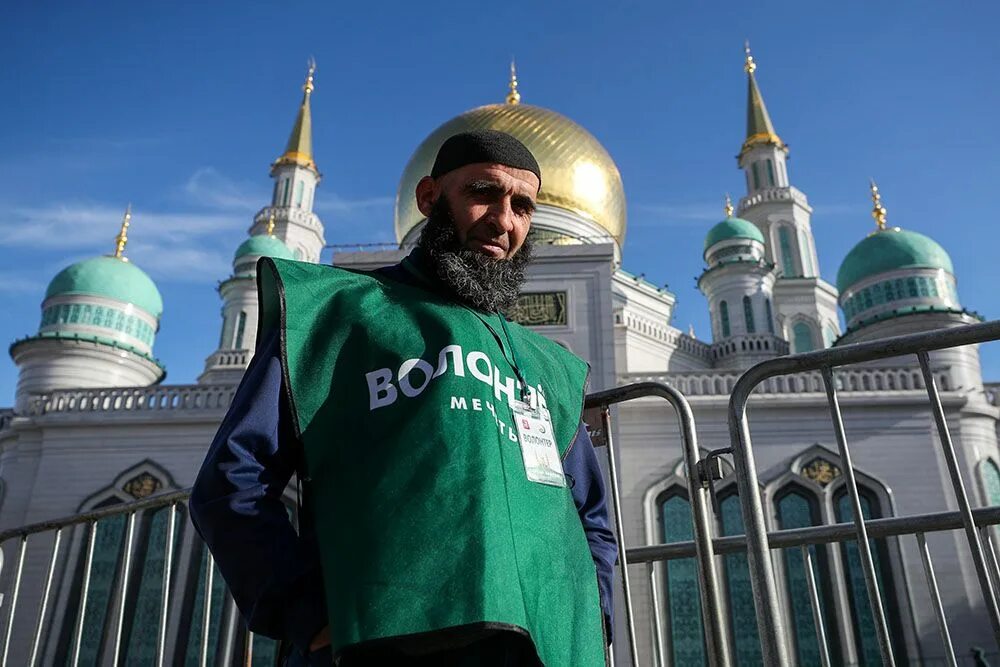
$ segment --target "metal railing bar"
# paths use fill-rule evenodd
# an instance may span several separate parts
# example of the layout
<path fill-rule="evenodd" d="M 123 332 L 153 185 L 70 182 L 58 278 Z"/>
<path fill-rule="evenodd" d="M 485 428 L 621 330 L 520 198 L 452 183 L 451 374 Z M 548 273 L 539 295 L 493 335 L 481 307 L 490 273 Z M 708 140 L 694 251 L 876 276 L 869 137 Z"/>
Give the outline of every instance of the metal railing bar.
<path fill-rule="evenodd" d="M 733 389 L 730 405 L 743 404 L 757 384 L 771 377 L 800 372 L 854 364 L 929 351 L 974 344 L 1000 339 L 1000 320 L 988 322 L 857 343 L 767 360 L 748 369 L 737 381 Z"/>
<path fill-rule="evenodd" d="M 44 586 L 38 614 L 38 618 L 33 639 L 29 661 L 29 665 L 33 667 L 36 663 L 41 642 L 46 614 L 60 548 L 62 532 L 62 529 L 58 529 L 55 533 L 51 555 Z"/>
<path fill-rule="evenodd" d="M 236 644 L 238 637 L 238 625 L 239 613 L 236 608 L 234 600 L 230 594 L 226 594 L 223 610 L 223 623 L 222 632 L 223 636 L 220 641 L 223 651 L 219 657 L 218 664 L 229 665 L 233 663 L 236 649 Z"/>
<path fill-rule="evenodd" d="M 67 517 L 35 523 L 11 529 L 0 531 L 0 544 L 10 539 L 58 529 L 79 524 L 97 521 L 104 518 L 143 511 L 157 509 L 177 502 L 186 501 L 190 495 L 190 489 L 184 489 L 154 496 L 125 504 L 120 504 Z"/>
<path fill-rule="evenodd" d="M 949 667 L 957 667 L 957 658 L 955 654 L 935 574 L 930 553 L 923 533 L 917 532 L 916 537 L 926 579 L 933 606 L 938 627 L 945 650 L 945 654 Z"/>
<path fill-rule="evenodd" d="M 205 583 L 205 591 L 203 601 L 203 614 L 202 631 L 199 663 L 200 667 L 207 667 L 208 663 L 209 634 L 212 604 L 212 596 L 214 568 L 214 561 L 206 546 L 204 546 L 206 556 Z"/>
<path fill-rule="evenodd" d="M 634 667 L 638 667 L 638 653 L 634 622 L 634 614 L 628 570 L 629 563 L 625 547 L 623 518 L 621 512 L 621 505 L 618 475 L 617 454 L 611 431 L 610 412 L 608 407 L 604 406 L 601 415 L 608 450 L 609 472 L 615 527 L 618 537 L 618 545 L 620 568 L 622 578 L 629 646 L 631 653 L 631 663 Z"/>
<path fill-rule="evenodd" d="M 963 528 L 962 517 L 958 511 L 911 516 L 870 519 L 866 523 L 869 539 L 879 539 L 909 535 L 919 532 L 929 533 Z M 769 549 L 778 549 L 801 546 L 807 544 L 824 544 L 856 540 L 856 531 L 853 522 L 774 531 L 767 534 Z M 673 560 L 695 556 L 695 543 L 691 541 L 633 547 L 628 549 L 630 564 L 652 561 Z M 713 551 L 719 555 L 746 552 L 747 542 L 745 535 L 733 535 L 713 539 Z M 978 526 L 988 526 L 1000 524 L 1000 505 L 973 509 L 973 518 Z"/>
<path fill-rule="evenodd" d="M 113 637 L 113 657 L 111 663 L 114 667 L 118 666 L 121 653 L 125 610 L 127 601 L 126 597 L 131 569 L 132 553 L 134 540 L 136 512 L 129 512 L 127 522 L 126 534 L 117 600 L 117 609 Z"/>
<path fill-rule="evenodd" d="M 738 381 L 730 401 L 729 424 L 742 518 L 745 531 L 745 545 L 763 664 L 773 667 L 785 667 L 790 664 L 786 639 L 785 617 L 778 603 L 776 583 L 768 546 L 768 537 L 764 520 L 764 515 L 746 411 L 746 396 L 737 403 L 740 381 Z M 733 406 L 738 406 L 737 412 Z"/>
<path fill-rule="evenodd" d="M 981 541 L 985 545 L 984 549 L 989 567 L 990 577 L 995 589 L 1000 590 L 1000 565 L 991 535 L 991 526 L 979 526 L 978 528 Z"/>
<path fill-rule="evenodd" d="M 254 633 L 247 628 L 245 634 L 244 658 L 243 663 L 244 667 L 252 667 L 253 651 L 253 643 Z"/>
<path fill-rule="evenodd" d="M 0 657 L 0 665 L 6 667 L 8 656 L 18 598 L 19 595 L 27 544 L 27 536 L 22 536 L 17 564 L 15 570 L 13 589 L 11 595 L 10 608 L 4 640 L 2 654 Z"/>
<path fill-rule="evenodd" d="M 729 424 L 741 506 L 746 535 L 748 563 L 764 663 L 780 667 L 790 664 L 785 638 L 784 620 L 779 608 L 777 593 L 771 562 L 746 409 L 751 393 L 764 381 L 775 376 L 833 367 L 940 349 L 979 343 L 1000 338 L 1000 321 L 990 322 L 841 346 L 814 352 L 767 360 L 752 367 L 739 378 L 733 388 L 729 404 Z M 995 629 L 1000 623 L 991 611 Z M 988 593 L 995 604 L 992 588 L 988 588 Z M 968 528 L 968 516 L 964 520 Z"/>
<path fill-rule="evenodd" d="M 169 610 L 173 553 L 176 525 L 176 506 L 172 504 L 167 507 L 168 517 L 166 532 L 165 557 L 162 576 L 161 606 L 160 613 L 156 663 L 157 667 L 163 667 L 165 656 L 167 626 Z"/>
<path fill-rule="evenodd" d="M 647 571 L 649 580 L 653 615 L 653 648 L 655 664 L 658 667 L 663 667 L 664 663 L 662 652 L 662 645 L 663 631 L 658 588 L 658 583 L 655 569 L 657 564 L 651 562 L 647 562 Z"/>
<path fill-rule="evenodd" d="M 811 608 L 815 626 L 822 667 L 830 667 L 831 663 L 826 634 L 820 603 L 818 589 L 816 584 L 813 560 L 809 545 L 804 545 L 800 547 L 804 563 Z"/>
<path fill-rule="evenodd" d="M 887 619 L 878 583 L 859 492 L 856 480 L 850 451 L 847 440 L 832 369 L 823 367 L 822 373 L 841 460 L 845 482 L 851 501 L 853 520 L 857 535 L 857 541 L 869 602 L 875 623 L 875 628 L 883 663 L 889 667 L 894 667 L 895 662 L 890 639 Z"/>
<path fill-rule="evenodd" d="M 974 563 L 981 587 L 985 605 L 992 625 L 996 642 L 1000 645 L 1000 609 L 998 605 L 996 593 L 988 572 L 984 553 L 976 529 L 971 507 L 959 467 L 955 450 L 937 388 L 929 363 L 929 354 L 922 349 L 917 354 L 938 432 L 949 473 Z"/>
<path fill-rule="evenodd" d="M 723 605 L 712 545 L 709 490 L 701 482 L 697 473 L 697 463 L 700 457 L 693 413 L 688 402 L 678 390 L 665 384 L 654 382 L 642 382 L 590 394 L 585 399 L 585 408 L 601 407 L 606 409 L 609 405 L 647 396 L 664 398 L 674 409 L 681 428 L 682 443 L 687 472 L 694 536 L 697 547 L 696 560 L 703 621 L 709 663 L 714 666 L 727 667 L 731 660 L 723 616 Z M 620 533 L 619 540 L 622 544 L 623 537 Z"/>
<path fill-rule="evenodd" d="M 85 617 L 87 599 L 89 592 L 96 538 L 97 521 L 91 521 L 89 525 L 84 570 L 76 621 L 74 630 L 72 652 L 71 667 L 77 667 L 79 661 Z"/>

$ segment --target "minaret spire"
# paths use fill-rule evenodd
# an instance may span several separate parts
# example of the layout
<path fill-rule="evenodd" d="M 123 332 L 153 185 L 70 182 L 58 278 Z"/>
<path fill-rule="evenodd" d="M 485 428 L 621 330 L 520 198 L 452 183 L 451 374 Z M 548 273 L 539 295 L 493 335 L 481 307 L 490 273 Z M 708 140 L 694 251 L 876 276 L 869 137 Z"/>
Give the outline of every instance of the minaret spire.
<path fill-rule="evenodd" d="M 123 254 L 128 240 L 127 231 L 130 225 L 131 215 L 131 203 L 128 203 L 123 219 L 122 225 L 119 233 L 115 239 L 116 245 L 113 257 L 128 263 L 128 259 Z"/>
<path fill-rule="evenodd" d="M 746 138 L 741 149 L 741 156 L 757 145 L 770 144 L 787 152 L 787 147 L 776 134 L 755 78 L 755 72 L 757 67 L 750 50 L 749 40 L 745 44 L 745 55 L 744 70 L 748 77 L 747 122 Z"/>
<path fill-rule="evenodd" d="M 275 220 L 276 218 L 273 206 L 269 214 L 269 218 L 265 234 L 270 237 L 274 237 Z"/>
<path fill-rule="evenodd" d="M 729 193 L 725 193 L 725 203 L 724 210 L 726 218 L 731 218 L 734 213 L 734 209 Z"/>
<path fill-rule="evenodd" d="M 881 201 L 881 195 L 878 187 L 874 179 L 870 179 L 870 187 L 873 204 L 872 216 L 876 222 L 876 232 L 884 231 L 887 229 L 886 222 L 887 210 Z"/>
<path fill-rule="evenodd" d="M 286 147 L 285 151 L 273 165 L 294 164 L 317 170 L 316 165 L 313 159 L 312 148 L 311 114 L 310 101 L 311 95 L 314 89 L 314 74 L 316 70 L 316 61 L 311 57 L 308 64 L 307 76 L 303 89 L 304 93 L 298 114 Z"/>
<path fill-rule="evenodd" d="M 506 97 L 506 104 L 516 105 L 521 103 L 521 95 L 518 90 L 518 83 L 516 71 L 516 64 L 514 59 L 512 58 L 510 65 L 509 93 Z"/>

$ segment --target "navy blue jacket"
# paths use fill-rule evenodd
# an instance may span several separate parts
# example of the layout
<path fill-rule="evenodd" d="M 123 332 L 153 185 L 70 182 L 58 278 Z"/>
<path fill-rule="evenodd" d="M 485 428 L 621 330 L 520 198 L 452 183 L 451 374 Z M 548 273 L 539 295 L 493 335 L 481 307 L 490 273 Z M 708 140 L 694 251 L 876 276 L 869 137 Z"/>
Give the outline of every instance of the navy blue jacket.
<path fill-rule="evenodd" d="M 261 341 L 203 463 L 188 503 L 192 521 L 211 551 L 251 631 L 291 642 L 305 654 L 313 637 L 327 624 L 319 554 L 315 535 L 305 521 L 300 535 L 293 528 L 281 498 L 293 473 L 301 466 L 303 451 L 295 435 L 283 380 L 278 335 L 273 333 Z M 582 422 L 563 467 L 596 565 L 605 623 L 609 639 L 612 625 L 612 582 L 617 553 L 616 539 L 609 523 L 604 478 L 589 436 Z M 410 275 L 397 265 L 380 271 L 392 278 L 410 282 Z"/>

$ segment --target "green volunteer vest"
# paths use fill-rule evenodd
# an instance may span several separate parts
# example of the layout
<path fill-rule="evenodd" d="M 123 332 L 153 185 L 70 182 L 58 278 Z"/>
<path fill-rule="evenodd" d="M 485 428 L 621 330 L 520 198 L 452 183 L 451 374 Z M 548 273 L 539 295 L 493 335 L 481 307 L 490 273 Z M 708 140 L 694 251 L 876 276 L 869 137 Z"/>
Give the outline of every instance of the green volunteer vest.
<path fill-rule="evenodd" d="M 481 315 L 425 289 L 379 276 L 306 263 L 264 258 L 258 268 L 261 332 L 280 326 L 283 364 L 296 429 L 304 447 L 310 505 L 319 542 L 334 655 L 352 644 L 461 627 L 512 630 L 529 635 L 543 663 L 551 667 L 585 667 L 604 664 L 604 639 L 595 566 L 569 489 L 528 481 L 509 401 L 519 396 L 513 360 L 528 385 L 541 387 L 561 455 L 565 459 L 579 424 L 588 369 L 585 363 L 554 342 L 509 322 L 504 333 L 497 315 Z"/>

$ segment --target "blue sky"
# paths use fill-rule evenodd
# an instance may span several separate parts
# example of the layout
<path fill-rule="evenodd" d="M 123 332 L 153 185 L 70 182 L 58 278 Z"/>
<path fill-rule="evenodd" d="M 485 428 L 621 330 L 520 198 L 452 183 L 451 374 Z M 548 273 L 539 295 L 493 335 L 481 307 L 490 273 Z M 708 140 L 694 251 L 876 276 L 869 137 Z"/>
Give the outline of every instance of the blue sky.
<path fill-rule="evenodd" d="M 791 147 L 790 178 L 810 199 L 822 273 L 832 283 L 841 258 L 872 228 L 867 178 L 877 178 L 892 224 L 929 234 L 947 249 L 955 262 L 962 302 L 990 319 L 1000 317 L 994 202 L 999 176 L 1000 43 L 994 38 L 1000 10 L 996 3 L 632 3 L 302 3 L 20 3 L 7 8 L 5 39 L 0 41 L 0 86 L 7 91 L 0 113 L 0 295 L 5 304 L 0 339 L 7 342 L 36 331 L 45 284 L 70 262 L 111 251 L 126 202 L 134 208 L 128 255 L 158 282 L 166 308 L 155 348 L 172 384 L 193 382 L 218 340 L 220 302 L 214 285 L 228 274 L 232 252 L 245 237 L 252 215 L 270 196 L 269 164 L 282 150 L 299 100 L 306 59 L 313 54 L 319 63 L 313 105 L 315 155 L 324 177 L 316 203 L 330 244 L 392 241 L 392 202 L 401 172 L 412 150 L 436 126 L 467 108 L 503 100 L 509 58 L 517 56 L 523 100 L 562 112 L 590 130 L 610 152 L 624 176 L 629 220 L 623 266 L 677 293 L 676 325 L 709 337 L 706 302 L 695 288 L 704 233 L 721 216 L 723 192 L 744 193 L 734 158 L 744 135 L 746 82 L 742 69 L 742 41 L 750 38 L 759 67 L 757 75 L 776 129 Z M 0 405 L 12 403 L 17 370 L 6 354 L 0 364 Z M 1000 349 L 985 347 L 986 376 L 1000 380 Z"/>

